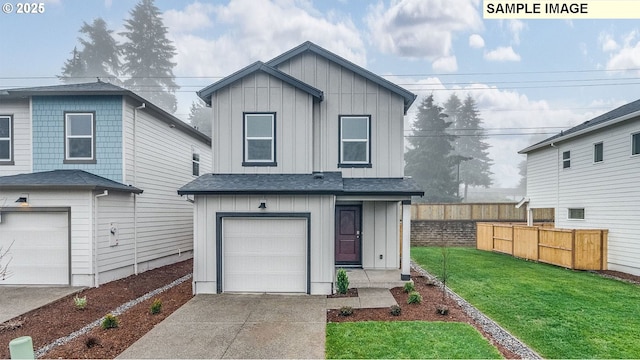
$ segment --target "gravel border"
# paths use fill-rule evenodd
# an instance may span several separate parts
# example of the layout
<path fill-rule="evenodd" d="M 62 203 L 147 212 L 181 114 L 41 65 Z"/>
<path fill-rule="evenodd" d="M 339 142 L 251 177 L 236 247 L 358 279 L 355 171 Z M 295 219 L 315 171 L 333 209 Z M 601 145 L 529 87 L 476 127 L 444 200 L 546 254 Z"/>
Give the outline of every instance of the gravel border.
<path fill-rule="evenodd" d="M 479 324 L 483 330 L 492 335 L 495 341 L 519 356 L 524 359 L 543 359 L 541 356 L 531 349 L 518 339 L 485 315 L 480 311 L 446 286 L 447 294 L 452 298 L 462 307 L 466 314 L 473 318 Z M 435 283 L 438 287 L 442 288 L 443 284 L 434 276 L 429 273 L 412 260 L 411 267 L 419 273 Z"/>
<path fill-rule="evenodd" d="M 119 307 L 109 312 L 111 315 L 118 316 L 134 306 L 154 296 L 170 289 L 192 278 L 192 274 L 188 274 L 162 287 L 151 291 L 137 298 L 119 306 Z M 59 338 L 35 351 L 35 358 L 39 358 L 54 348 L 64 344 L 78 337 L 87 333 L 94 328 L 100 325 L 104 319 L 103 317 L 85 326 L 79 330 L 73 332 L 67 336 Z"/>

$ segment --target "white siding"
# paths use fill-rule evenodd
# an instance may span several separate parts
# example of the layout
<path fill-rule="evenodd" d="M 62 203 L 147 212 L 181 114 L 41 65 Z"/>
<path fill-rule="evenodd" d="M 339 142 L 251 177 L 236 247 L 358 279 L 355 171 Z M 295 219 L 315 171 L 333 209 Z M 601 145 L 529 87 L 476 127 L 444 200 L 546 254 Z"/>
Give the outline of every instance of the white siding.
<path fill-rule="evenodd" d="M 527 191 L 527 195 L 530 199 L 530 208 L 555 208 L 557 204 L 558 174 L 559 169 L 558 164 L 558 148 L 546 148 L 527 154 L 527 182 L 526 187 Z"/>
<path fill-rule="evenodd" d="M 0 115 L 13 115 L 13 145 L 14 165 L 0 165 L 0 176 L 5 176 L 32 172 L 32 151 L 31 144 L 32 142 L 31 127 L 30 106 L 28 98 L 18 100 L 0 100 Z"/>
<path fill-rule="evenodd" d="M 362 209 L 362 227 L 363 231 L 362 236 L 362 264 L 365 269 L 399 269 L 399 220 L 398 202 L 368 201 L 364 201 Z"/>
<path fill-rule="evenodd" d="M 528 180 L 528 187 L 533 181 L 534 187 L 527 192 L 531 199 L 532 207 L 556 207 L 556 226 L 562 228 L 598 228 L 609 229 L 608 263 L 610 269 L 624 271 L 640 275 L 640 221 L 638 221 L 638 205 L 640 201 L 640 190 L 637 186 L 640 175 L 640 156 L 631 156 L 631 134 L 640 131 L 640 118 L 565 142 L 557 144 L 560 157 L 563 151 L 571 151 L 571 168 L 562 169 L 562 161 L 557 160 L 556 149 L 553 149 L 553 160 L 550 155 L 546 169 L 541 164 L 537 167 L 528 166 L 528 177 L 539 180 Z M 567 208 L 585 208 L 585 220 L 567 220 Z M 600 163 L 593 163 L 593 145 L 603 141 L 604 149 L 604 161 Z M 557 183 L 559 187 L 559 195 L 557 199 L 552 192 L 544 194 L 545 177 L 550 184 Z M 528 161 L 534 160 L 535 165 L 540 159 L 536 153 L 528 155 Z M 542 150 L 546 153 L 551 151 Z"/>
<path fill-rule="evenodd" d="M 215 93 L 212 99 L 213 117 L 213 135 L 214 173 L 311 173 L 312 124 L 313 97 L 305 92 L 284 83 L 280 80 L 264 73 L 258 73 L 248 76 Z M 276 166 L 266 166 L 262 167 L 242 166 L 243 158 L 243 112 L 276 112 Z"/>
<path fill-rule="evenodd" d="M 124 268 L 129 269 L 120 271 L 127 275 L 133 274 L 134 254 L 134 195 L 129 193 L 120 193 L 111 191 L 108 196 L 100 197 L 97 199 L 98 205 L 98 214 L 96 215 L 98 226 L 97 232 L 98 236 L 98 265 L 100 274 L 99 279 L 100 283 L 105 283 L 121 277 L 114 274 L 104 273 L 117 269 Z M 111 224 L 116 228 L 116 235 L 118 239 L 117 246 L 111 240 Z"/>

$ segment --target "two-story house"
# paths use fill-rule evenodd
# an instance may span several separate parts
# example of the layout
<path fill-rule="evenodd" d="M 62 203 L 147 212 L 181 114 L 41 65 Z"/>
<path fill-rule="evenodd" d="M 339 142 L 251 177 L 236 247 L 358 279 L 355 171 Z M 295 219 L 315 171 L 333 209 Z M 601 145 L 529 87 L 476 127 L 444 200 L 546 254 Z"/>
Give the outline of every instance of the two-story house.
<path fill-rule="evenodd" d="M 256 62 L 199 91 L 198 95 L 211 107 L 213 122 L 213 173 L 203 175 L 182 187 L 178 193 L 194 198 L 194 293 L 247 292 L 277 292 L 319 294 L 332 294 L 336 267 L 359 267 L 369 269 L 401 269 L 401 277 L 408 280 L 410 275 L 409 241 L 411 195 L 424 195 L 414 181 L 403 176 L 403 120 L 416 95 L 310 42 L 305 43 L 265 63 Z M 404 226 L 400 242 L 401 222 Z"/>
<path fill-rule="evenodd" d="M 190 258 L 193 246 L 193 205 L 175 193 L 177 188 L 211 170 L 211 139 L 132 92 L 111 84 L 99 81 L 92 83 L 0 90 L 0 247 L 11 250 L 7 258 L 12 276 L 2 281 L 0 285 L 32 284 L 94 286 L 152 268 Z"/>
<path fill-rule="evenodd" d="M 640 177 L 640 99 L 592 119 L 524 149 L 520 153 L 527 155 L 527 195 L 530 208 L 555 208 L 555 226 L 562 228 L 597 228 L 608 229 L 608 269 L 640 275 L 640 218 L 636 209 L 640 199 L 640 189 L 637 182 Z"/>

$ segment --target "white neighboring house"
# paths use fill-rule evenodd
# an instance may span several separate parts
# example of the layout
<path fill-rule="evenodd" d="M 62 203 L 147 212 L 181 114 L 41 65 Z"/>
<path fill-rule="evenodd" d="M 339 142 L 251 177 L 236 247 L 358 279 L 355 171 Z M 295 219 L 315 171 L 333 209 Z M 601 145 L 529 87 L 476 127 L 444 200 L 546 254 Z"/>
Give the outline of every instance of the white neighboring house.
<path fill-rule="evenodd" d="M 640 99 L 613 110 L 524 149 L 518 153 L 527 154 L 527 196 L 529 200 L 528 208 L 555 208 L 555 226 L 561 228 L 597 228 L 608 229 L 608 269 L 640 275 L 640 216 L 637 209 L 640 202 L 640 189 L 638 185 L 640 177 Z"/>
<path fill-rule="evenodd" d="M 0 246 L 6 249 L 11 244 L 9 269 L 13 274 L 0 285 L 54 285 L 95 286 L 139 272 L 190 258 L 193 250 L 193 204 L 175 192 L 180 186 L 211 170 L 211 139 L 188 125 L 132 92 L 114 85 L 98 81 L 92 83 L 0 90 Z"/>

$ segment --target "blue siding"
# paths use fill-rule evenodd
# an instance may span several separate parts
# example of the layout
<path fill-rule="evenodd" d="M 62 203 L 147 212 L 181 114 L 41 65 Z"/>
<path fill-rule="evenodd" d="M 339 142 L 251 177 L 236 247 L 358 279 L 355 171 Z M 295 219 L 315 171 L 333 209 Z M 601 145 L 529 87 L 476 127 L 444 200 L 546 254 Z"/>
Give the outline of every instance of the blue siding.
<path fill-rule="evenodd" d="M 61 169 L 81 169 L 122 183 L 122 96 L 34 96 L 32 100 L 33 112 L 32 116 L 33 130 L 33 172 Z M 64 111 L 80 111 L 95 112 L 96 130 L 96 164 L 64 164 Z"/>

